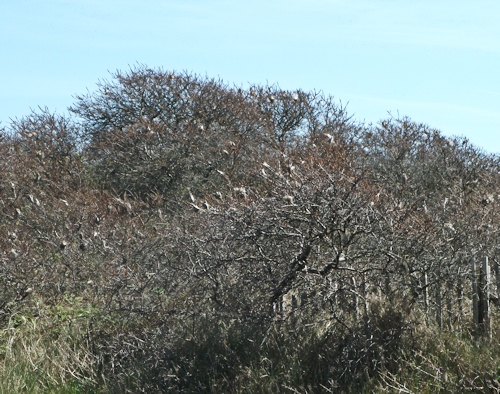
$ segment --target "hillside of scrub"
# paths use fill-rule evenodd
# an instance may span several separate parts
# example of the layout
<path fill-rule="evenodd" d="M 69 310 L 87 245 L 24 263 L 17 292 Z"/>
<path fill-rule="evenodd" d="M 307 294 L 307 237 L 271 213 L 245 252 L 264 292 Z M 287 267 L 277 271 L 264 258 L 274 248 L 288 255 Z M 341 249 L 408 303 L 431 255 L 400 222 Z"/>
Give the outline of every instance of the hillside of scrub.
<path fill-rule="evenodd" d="M 67 117 L 41 110 L 12 121 L 0 131 L 0 393 L 200 393 L 375 393 L 500 392 L 500 339 L 497 282 L 500 288 L 498 233 L 500 226 L 500 163 L 498 155 L 487 154 L 462 137 L 448 138 L 435 129 L 407 118 L 390 117 L 370 126 L 357 122 L 333 98 L 317 92 L 285 91 L 276 86 L 232 87 L 219 80 L 139 66 L 99 82 L 95 91 L 76 97 Z M 478 335 L 473 323 L 473 262 L 488 256 L 493 276 L 490 291 L 491 341 Z"/>

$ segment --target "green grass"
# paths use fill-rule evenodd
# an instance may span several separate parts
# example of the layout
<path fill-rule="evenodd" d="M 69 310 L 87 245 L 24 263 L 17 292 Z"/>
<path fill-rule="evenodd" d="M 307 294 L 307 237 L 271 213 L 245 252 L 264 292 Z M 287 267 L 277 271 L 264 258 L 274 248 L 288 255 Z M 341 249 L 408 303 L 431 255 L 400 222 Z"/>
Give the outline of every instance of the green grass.
<path fill-rule="evenodd" d="M 256 393 L 457 393 L 465 392 L 493 393 L 500 388 L 500 338 L 496 332 L 491 342 L 473 339 L 466 329 L 453 331 L 441 330 L 434 326 L 410 324 L 397 318 L 391 310 L 371 319 L 370 331 L 360 322 L 350 330 L 335 328 L 324 329 L 323 325 L 285 322 L 275 324 L 270 331 L 236 322 L 229 324 L 207 318 L 188 334 L 181 326 L 170 336 L 144 334 L 141 340 L 144 347 L 118 369 L 109 368 L 109 361 L 99 352 L 105 348 L 89 344 L 90 332 L 97 341 L 100 335 L 108 335 L 107 341 L 119 347 L 148 327 L 121 326 L 119 316 L 101 318 L 96 308 L 85 304 L 81 298 L 66 296 L 58 305 L 43 305 L 40 301 L 18 308 L 0 331 L 0 393 L 88 393 L 153 392 L 191 393 L 196 392 L 245 394 Z M 400 336 L 388 337 L 386 333 L 395 333 L 401 326 Z"/>
<path fill-rule="evenodd" d="M 92 311 L 81 303 L 81 299 L 67 298 L 60 304 L 55 306 L 41 305 L 40 301 L 29 307 L 19 308 L 12 315 L 0 331 L 0 393 L 82 393 L 92 392 L 94 377 L 93 373 L 95 362 L 95 358 L 90 351 L 85 339 L 90 316 Z"/>

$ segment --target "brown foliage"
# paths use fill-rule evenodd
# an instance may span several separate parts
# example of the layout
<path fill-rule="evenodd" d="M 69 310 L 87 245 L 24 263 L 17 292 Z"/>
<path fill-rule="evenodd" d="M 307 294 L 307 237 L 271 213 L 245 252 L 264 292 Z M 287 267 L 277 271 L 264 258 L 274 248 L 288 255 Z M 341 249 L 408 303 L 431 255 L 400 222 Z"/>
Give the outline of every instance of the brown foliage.
<path fill-rule="evenodd" d="M 240 376 L 237 368 L 248 368 L 266 345 L 270 353 L 278 350 L 297 326 L 314 327 L 313 334 L 298 330 L 297 337 L 317 345 L 322 342 L 341 362 L 353 361 L 348 369 L 333 361 L 312 363 L 310 373 L 301 384 L 316 384 L 314 391 L 367 370 L 370 377 L 389 365 L 397 373 L 397 363 L 386 359 L 402 346 L 415 315 L 423 310 L 424 292 L 444 281 L 461 288 L 470 278 L 468 259 L 482 254 L 495 255 L 496 230 L 499 220 L 495 204 L 499 194 L 498 157 L 482 153 L 463 139 L 447 139 L 436 131 L 406 119 L 389 119 L 378 125 L 365 126 L 355 123 L 333 99 L 314 92 L 284 91 L 274 86 L 253 86 L 246 90 L 227 86 L 221 81 L 139 67 L 124 73 L 115 73 L 113 82 L 101 82 L 96 92 L 78 98 L 71 111 L 79 118 L 70 120 L 44 111 L 13 122 L 8 130 L 2 130 L 0 144 L 0 202 L 2 206 L 0 289 L 0 308 L 5 319 L 38 301 L 56 305 L 72 294 L 96 310 L 88 329 L 89 343 L 110 389 L 118 391 L 131 384 L 138 390 L 208 390 L 218 375 L 230 387 Z M 389 301 L 402 309 L 377 307 Z"/>

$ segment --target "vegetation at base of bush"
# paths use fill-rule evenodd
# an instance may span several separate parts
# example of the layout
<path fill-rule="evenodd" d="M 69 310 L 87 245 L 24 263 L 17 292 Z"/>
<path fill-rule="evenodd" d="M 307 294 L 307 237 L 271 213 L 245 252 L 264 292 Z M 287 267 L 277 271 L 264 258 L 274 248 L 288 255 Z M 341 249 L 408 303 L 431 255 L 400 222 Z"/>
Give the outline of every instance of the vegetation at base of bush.
<path fill-rule="evenodd" d="M 500 283 L 497 240 L 499 223 L 500 157 L 482 152 L 463 138 L 446 138 L 434 129 L 406 118 L 389 118 L 375 125 L 358 124 L 334 99 L 317 92 L 285 91 L 276 86 L 231 87 L 218 80 L 138 66 L 99 83 L 96 91 L 77 97 L 69 118 L 42 110 L 15 121 L 0 131 L 0 392 L 121 393 L 159 392 L 268 393 L 370 393 L 499 392 L 498 289 L 490 286 L 492 340 L 478 337 L 472 321 L 472 262 L 489 255 L 493 281 Z"/>
<path fill-rule="evenodd" d="M 5 393 L 25 392 L 30 393 L 43 393 L 47 392 L 62 393 L 76 393 L 91 392 L 95 384 L 95 373 L 96 359 L 89 349 L 87 336 L 89 319 L 93 313 L 92 308 L 82 304 L 80 299 L 73 297 L 66 297 L 62 303 L 54 306 L 44 305 L 42 300 L 38 299 L 29 305 L 10 305 L 10 315 L 0 332 L 0 392 Z"/>

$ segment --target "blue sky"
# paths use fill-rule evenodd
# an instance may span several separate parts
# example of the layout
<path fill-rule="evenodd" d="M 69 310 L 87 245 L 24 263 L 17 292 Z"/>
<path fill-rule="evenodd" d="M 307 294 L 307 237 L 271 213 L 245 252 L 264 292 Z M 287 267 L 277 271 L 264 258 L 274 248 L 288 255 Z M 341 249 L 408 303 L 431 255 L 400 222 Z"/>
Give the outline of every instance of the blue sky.
<path fill-rule="evenodd" d="M 489 152 L 500 153 L 500 1 L 427 0 L 262 0 L 139 0 L 3 0 L 0 6 L 0 121 L 6 126 L 11 118 L 21 117 L 40 106 L 62 113 L 73 103 L 75 95 L 94 90 L 99 79 L 110 79 L 110 71 L 125 70 L 136 63 L 221 78 L 228 83 L 246 87 L 249 83 L 276 84 L 285 89 L 320 90 L 346 104 L 349 112 L 359 121 L 374 122 L 398 113 L 441 130 L 446 135 L 465 135 L 474 143 Z"/>

